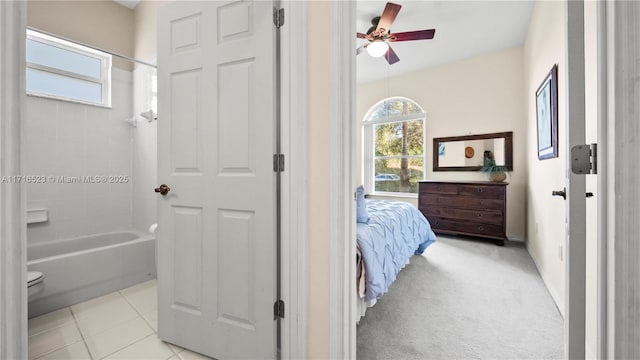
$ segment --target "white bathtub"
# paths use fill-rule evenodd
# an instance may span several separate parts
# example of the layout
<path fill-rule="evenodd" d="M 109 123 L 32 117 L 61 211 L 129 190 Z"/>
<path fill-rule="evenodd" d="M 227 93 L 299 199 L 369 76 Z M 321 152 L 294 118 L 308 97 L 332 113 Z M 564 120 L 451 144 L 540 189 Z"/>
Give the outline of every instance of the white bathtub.
<path fill-rule="evenodd" d="M 28 304 L 29 318 L 65 307 L 139 283 L 156 277 L 155 238 L 151 235 L 133 231 L 98 234 L 77 238 L 32 244 L 27 247 L 28 271 L 41 271 L 44 275 L 45 290 L 39 298 Z"/>

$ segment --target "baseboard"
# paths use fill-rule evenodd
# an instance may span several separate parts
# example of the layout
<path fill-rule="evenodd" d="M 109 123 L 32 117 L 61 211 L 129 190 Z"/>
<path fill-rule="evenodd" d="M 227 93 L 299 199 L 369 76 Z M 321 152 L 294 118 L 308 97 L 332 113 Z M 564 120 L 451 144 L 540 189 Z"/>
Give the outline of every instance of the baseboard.
<path fill-rule="evenodd" d="M 521 236 L 517 236 L 507 235 L 508 240 L 511 241 L 522 242 L 526 242 L 526 240 L 525 238 Z"/>
<path fill-rule="evenodd" d="M 548 280 L 546 274 L 539 265 L 536 259 L 530 250 L 528 242 L 526 248 L 536 267 L 538 272 L 542 279 L 555 304 L 563 319 L 564 319 L 564 304 L 560 302 L 557 293 Z"/>

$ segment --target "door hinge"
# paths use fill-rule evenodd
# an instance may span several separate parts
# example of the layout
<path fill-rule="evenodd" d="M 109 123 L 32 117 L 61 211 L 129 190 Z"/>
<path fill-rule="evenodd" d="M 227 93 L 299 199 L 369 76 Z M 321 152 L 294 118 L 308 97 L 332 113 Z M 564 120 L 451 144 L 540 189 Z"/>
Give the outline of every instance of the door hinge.
<path fill-rule="evenodd" d="M 277 300 L 274 304 L 274 320 L 285 317 L 285 304 L 283 300 Z"/>
<path fill-rule="evenodd" d="M 579 145 L 572 147 L 571 152 L 571 169 L 574 174 L 582 175 L 591 174 L 597 174 L 597 144 L 589 144 Z"/>
<path fill-rule="evenodd" d="M 274 154 L 273 157 L 273 168 L 274 172 L 283 172 L 285 169 L 285 158 L 284 154 Z"/>
<path fill-rule="evenodd" d="M 273 21 L 275 25 L 278 29 L 282 27 L 284 25 L 285 17 L 284 10 L 283 8 L 279 9 L 274 8 L 273 11 Z"/>

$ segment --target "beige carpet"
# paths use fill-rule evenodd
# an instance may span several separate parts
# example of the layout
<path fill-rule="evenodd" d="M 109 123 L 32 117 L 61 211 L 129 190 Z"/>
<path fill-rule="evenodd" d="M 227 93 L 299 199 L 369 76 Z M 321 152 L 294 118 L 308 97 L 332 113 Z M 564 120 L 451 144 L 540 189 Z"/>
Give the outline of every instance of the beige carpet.
<path fill-rule="evenodd" d="M 422 256 L 414 256 L 408 266 L 402 270 L 388 292 L 365 315 L 357 329 L 357 359 L 558 359 L 563 357 L 563 320 L 522 242 L 509 242 L 502 248 L 491 242 L 476 241 L 464 238 L 438 236 L 438 241 L 428 248 Z"/>

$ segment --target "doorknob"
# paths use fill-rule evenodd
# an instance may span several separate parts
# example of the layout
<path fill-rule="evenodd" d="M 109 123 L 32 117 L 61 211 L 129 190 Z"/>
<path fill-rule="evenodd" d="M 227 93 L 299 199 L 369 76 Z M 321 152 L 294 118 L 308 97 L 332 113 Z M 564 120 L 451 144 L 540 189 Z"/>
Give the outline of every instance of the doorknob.
<path fill-rule="evenodd" d="M 170 188 L 165 184 L 161 184 L 160 186 L 154 189 L 154 190 L 156 193 L 160 193 L 163 197 L 164 196 L 170 191 Z"/>
<path fill-rule="evenodd" d="M 560 191 L 552 191 L 552 196 L 560 196 L 564 198 L 566 201 L 566 188 L 562 188 L 564 189 Z"/>

